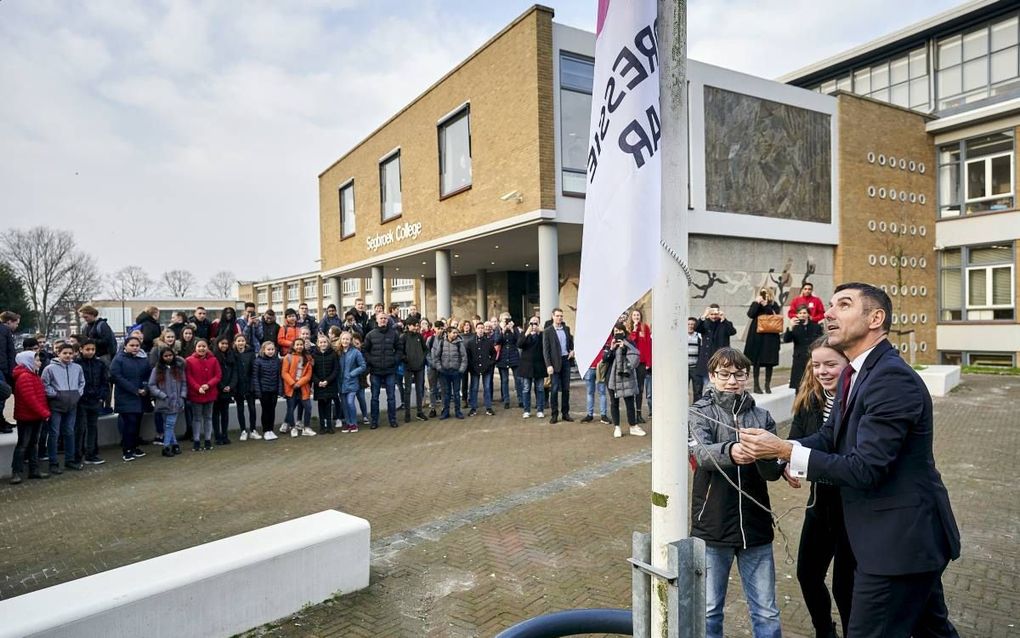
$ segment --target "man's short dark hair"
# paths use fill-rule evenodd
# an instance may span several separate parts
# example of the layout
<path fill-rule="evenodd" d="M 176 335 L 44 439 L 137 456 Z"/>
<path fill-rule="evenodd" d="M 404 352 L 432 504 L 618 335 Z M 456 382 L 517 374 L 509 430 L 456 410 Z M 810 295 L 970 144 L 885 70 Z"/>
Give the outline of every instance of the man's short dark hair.
<path fill-rule="evenodd" d="M 688 321 L 693 321 L 697 322 L 699 320 L 695 317 L 692 316 L 687 318 Z"/>
<path fill-rule="evenodd" d="M 814 287 L 812 282 L 806 281 L 804 283 L 803 281 L 801 288 L 807 287 L 809 286 L 813 288 Z"/>
<path fill-rule="evenodd" d="M 718 303 L 712 303 L 707 307 L 715 309 L 719 309 L 720 307 Z"/>
<path fill-rule="evenodd" d="M 709 360 L 707 366 L 709 372 L 714 373 L 717 369 L 732 366 L 739 370 L 750 370 L 753 364 L 748 357 L 738 350 L 728 347 L 723 347 L 716 351 Z"/>
<path fill-rule="evenodd" d="M 287 308 L 284 313 L 285 317 L 295 316 L 296 317 L 297 315 L 297 311 L 292 308 Z"/>
<path fill-rule="evenodd" d="M 245 302 L 244 307 L 245 309 L 250 308 L 256 308 L 256 304 L 253 302 Z"/>
<path fill-rule="evenodd" d="M 836 293 L 846 290 L 857 290 L 862 300 L 865 310 L 869 310 L 881 309 L 884 313 L 885 317 L 882 325 L 882 331 L 887 334 L 890 332 L 892 320 L 892 305 L 891 300 L 887 293 L 877 287 L 870 284 L 859 282 L 848 282 L 837 286 L 833 292 Z"/>
<path fill-rule="evenodd" d="M 84 338 L 79 341 L 79 347 L 82 348 L 89 345 L 95 346 L 97 345 L 97 341 L 91 338 Z"/>
<path fill-rule="evenodd" d="M 62 342 L 56 349 L 57 353 L 63 352 L 65 350 L 69 350 L 74 351 L 74 347 L 71 343 Z"/>
<path fill-rule="evenodd" d="M 207 309 L 205 307 L 201 306 L 197 306 L 196 308 L 196 312 L 200 310 L 206 311 L 205 310 Z"/>

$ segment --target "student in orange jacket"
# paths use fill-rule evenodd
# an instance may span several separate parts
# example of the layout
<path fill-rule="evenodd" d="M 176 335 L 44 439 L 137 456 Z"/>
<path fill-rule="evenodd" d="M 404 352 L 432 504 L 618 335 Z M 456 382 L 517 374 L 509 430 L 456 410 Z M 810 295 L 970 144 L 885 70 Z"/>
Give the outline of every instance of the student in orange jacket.
<path fill-rule="evenodd" d="M 297 314 L 295 310 L 288 308 L 285 312 L 285 320 L 284 325 L 280 327 L 277 339 L 277 345 L 281 356 L 286 356 L 290 351 L 295 340 L 300 337 L 300 330 L 297 324 Z"/>
<path fill-rule="evenodd" d="M 305 341 L 299 337 L 292 342 L 292 351 L 282 358 L 281 375 L 283 383 L 283 392 L 286 399 L 287 410 L 283 428 L 289 428 L 293 438 L 301 435 L 310 436 L 317 435 L 310 426 L 311 412 L 311 383 L 313 368 L 313 359 L 307 351 Z M 295 410 L 298 405 L 303 406 L 303 414 L 302 425 L 298 426 L 295 421 Z"/>

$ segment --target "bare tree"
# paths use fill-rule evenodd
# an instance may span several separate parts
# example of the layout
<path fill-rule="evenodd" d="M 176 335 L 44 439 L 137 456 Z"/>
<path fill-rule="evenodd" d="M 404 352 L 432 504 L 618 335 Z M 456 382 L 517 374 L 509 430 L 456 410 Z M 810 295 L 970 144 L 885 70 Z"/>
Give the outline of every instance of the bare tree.
<path fill-rule="evenodd" d="M 180 269 L 168 271 L 163 273 L 161 278 L 170 295 L 175 298 L 182 298 L 186 297 L 191 289 L 196 285 L 197 281 L 193 274 L 189 271 Z"/>
<path fill-rule="evenodd" d="M 236 275 L 231 271 L 219 271 L 211 277 L 205 288 L 206 293 L 213 297 L 220 299 L 227 299 L 233 296 L 234 285 L 236 281 Z"/>
<path fill-rule="evenodd" d="M 110 292 L 114 299 L 123 300 L 143 297 L 154 290 L 156 284 L 140 266 L 129 265 L 110 275 L 108 284 Z"/>
<path fill-rule="evenodd" d="M 72 234 L 67 231 L 38 226 L 27 230 L 13 229 L 5 233 L 0 241 L 11 268 L 24 284 L 33 309 L 38 319 L 38 328 L 43 334 L 48 334 L 57 315 L 94 296 L 100 289 L 101 281 L 95 261 L 89 254 L 79 251 Z"/>

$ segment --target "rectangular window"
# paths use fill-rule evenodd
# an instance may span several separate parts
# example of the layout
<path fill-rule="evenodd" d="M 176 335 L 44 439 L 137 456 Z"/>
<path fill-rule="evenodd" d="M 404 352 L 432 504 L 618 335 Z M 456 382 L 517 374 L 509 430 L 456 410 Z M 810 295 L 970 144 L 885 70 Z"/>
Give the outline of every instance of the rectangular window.
<path fill-rule="evenodd" d="M 984 212 L 1011 210 L 1015 207 L 1014 158 L 1014 140 L 1012 131 L 1006 131 L 943 146 L 939 150 L 939 209 L 941 218 Z"/>
<path fill-rule="evenodd" d="M 1020 68 L 1018 56 L 1020 37 L 1020 19 L 1014 15 L 984 25 L 965 34 L 959 34 L 941 39 L 938 44 L 938 68 L 937 103 L 940 110 L 951 109 L 995 96 L 1020 94 Z"/>
<path fill-rule="evenodd" d="M 344 278 L 342 281 L 342 294 L 347 295 L 355 295 L 359 293 L 360 289 L 360 279 Z"/>
<path fill-rule="evenodd" d="M 821 86 L 821 91 L 826 93 L 826 88 L 851 90 L 858 94 L 907 108 L 924 111 L 930 111 L 928 88 L 927 49 L 922 47 L 891 59 L 882 61 L 869 67 L 855 70 L 852 75 L 852 89 L 849 81 L 851 76 L 846 76 Z"/>
<path fill-rule="evenodd" d="M 414 284 L 414 279 L 391 279 L 391 292 L 397 292 L 413 290 Z"/>
<path fill-rule="evenodd" d="M 299 286 L 297 283 L 287 284 L 287 293 L 288 301 L 297 301 L 299 297 Z"/>
<path fill-rule="evenodd" d="M 381 161 L 379 166 L 380 180 L 381 211 L 381 222 L 386 222 L 401 216 L 402 212 L 402 200 L 400 166 L 400 150 Z"/>
<path fill-rule="evenodd" d="M 594 71 L 594 61 L 577 56 L 560 53 L 560 86 L 561 173 L 562 191 L 564 195 L 584 196 L 588 177 L 586 173 Z"/>
<path fill-rule="evenodd" d="M 323 297 L 329 297 L 332 293 L 332 282 L 328 281 L 329 280 L 324 280 L 321 288 Z"/>
<path fill-rule="evenodd" d="M 364 288 L 366 293 L 372 293 L 373 291 L 373 286 L 372 279 L 365 279 L 365 283 Z"/>
<path fill-rule="evenodd" d="M 1013 320 L 1015 316 L 1015 271 L 1014 252 L 1012 244 L 1004 244 L 951 249 L 943 251 L 940 260 L 940 288 L 941 320 L 946 321 L 966 320 L 971 321 Z"/>
<path fill-rule="evenodd" d="M 317 286 L 315 281 L 306 281 L 304 284 L 304 298 L 317 298 Z"/>
<path fill-rule="evenodd" d="M 263 305 L 268 302 L 268 291 L 262 288 L 257 294 L 257 300 L 258 304 Z"/>
<path fill-rule="evenodd" d="M 467 106 L 438 125 L 440 177 L 440 196 L 445 197 L 470 188 L 472 183 L 470 124 L 470 108 Z"/>
<path fill-rule="evenodd" d="M 341 231 L 341 239 L 355 235 L 355 213 L 354 184 L 353 180 L 340 188 L 339 192 Z"/>
<path fill-rule="evenodd" d="M 283 292 L 281 286 L 274 286 L 272 290 L 272 301 L 276 303 L 282 302 L 283 298 Z"/>

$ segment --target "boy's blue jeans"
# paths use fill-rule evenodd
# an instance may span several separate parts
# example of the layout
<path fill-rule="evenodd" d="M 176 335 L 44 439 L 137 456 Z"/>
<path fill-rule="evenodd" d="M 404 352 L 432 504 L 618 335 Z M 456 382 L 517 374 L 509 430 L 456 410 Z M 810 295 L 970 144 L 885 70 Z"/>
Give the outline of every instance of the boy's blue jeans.
<path fill-rule="evenodd" d="M 479 380 L 481 380 L 484 406 L 488 410 L 492 410 L 493 390 L 493 371 L 477 374 L 472 374 L 470 379 L 469 402 L 471 410 L 477 410 L 478 406 L 478 398 Z"/>
<path fill-rule="evenodd" d="M 594 416 L 595 398 L 596 391 L 598 393 L 599 401 L 600 415 L 607 415 L 607 403 L 606 386 L 604 382 L 597 382 L 597 373 L 595 368 L 589 368 L 584 375 L 583 378 L 586 384 L 586 405 L 587 415 Z"/>
<path fill-rule="evenodd" d="M 386 390 L 387 414 L 389 423 L 393 425 L 397 423 L 396 412 L 396 373 L 392 373 L 383 375 L 374 373 L 370 375 L 371 391 L 371 421 L 372 425 L 378 425 L 380 416 L 380 391 L 384 385 Z"/>
<path fill-rule="evenodd" d="M 52 411 L 49 423 L 48 453 L 50 465 L 58 465 L 58 437 L 62 435 L 64 439 L 64 453 L 65 463 L 73 463 L 75 458 L 75 431 L 76 409 L 66 412 Z"/>
<path fill-rule="evenodd" d="M 736 558 L 739 572 L 752 623 L 753 638 L 781 638 L 781 629 L 775 591 L 775 572 L 772 543 L 746 549 L 706 546 L 706 638 L 723 638 L 723 615 L 729 575 L 733 559 Z"/>

